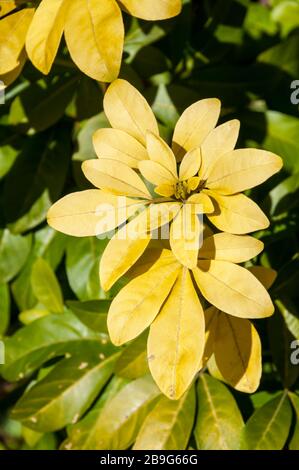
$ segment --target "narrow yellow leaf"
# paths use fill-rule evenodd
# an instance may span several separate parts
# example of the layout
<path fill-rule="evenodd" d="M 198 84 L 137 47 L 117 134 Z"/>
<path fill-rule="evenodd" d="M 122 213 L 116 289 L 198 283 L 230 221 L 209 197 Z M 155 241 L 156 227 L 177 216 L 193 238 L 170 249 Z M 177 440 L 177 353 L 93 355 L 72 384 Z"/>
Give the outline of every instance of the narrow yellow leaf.
<path fill-rule="evenodd" d="M 65 16 L 69 3 L 67 0 L 43 0 L 39 5 L 35 12 L 34 16 L 28 31 L 26 38 L 26 51 L 33 65 L 43 73 L 48 75 L 58 50 L 62 35 L 65 23 Z"/>
<path fill-rule="evenodd" d="M 257 204 L 243 194 L 228 196 L 221 195 L 213 191 L 205 191 L 211 197 L 215 207 L 215 213 L 207 215 L 210 221 L 220 230 L 234 234 L 244 234 L 259 230 L 266 229 L 269 225 L 269 220 L 261 210 Z"/>
<path fill-rule="evenodd" d="M 93 159 L 84 161 L 82 165 L 82 170 L 87 179 L 95 186 L 105 190 L 110 191 L 115 194 L 133 197 L 137 197 L 151 199 L 151 196 L 144 183 L 135 171 L 125 164 L 111 159 Z"/>
<path fill-rule="evenodd" d="M 274 308 L 270 296 L 263 286 L 250 271 L 235 264 L 226 261 L 200 260 L 197 268 L 193 269 L 194 278 L 203 296 L 213 305 L 224 312 L 242 318 L 262 318 L 267 317 L 273 314 Z"/>
<path fill-rule="evenodd" d="M 253 393 L 258 388 L 262 371 L 261 352 L 261 344 L 258 333 L 251 322 L 245 319 L 236 318 L 221 312 L 218 318 L 217 332 L 215 336 L 214 347 L 215 360 L 224 381 L 233 387 L 237 390 L 248 393 Z"/>
<path fill-rule="evenodd" d="M 118 197 L 100 190 L 92 189 L 69 194 L 52 205 L 48 212 L 47 217 L 48 224 L 54 229 L 69 235 L 80 237 L 85 236 L 96 236 L 107 232 L 120 225 L 135 212 L 140 206 L 133 200 L 123 197 Z"/>
<path fill-rule="evenodd" d="M 213 354 L 214 350 L 214 343 L 217 326 L 218 321 L 219 311 L 216 307 L 212 306 L 204 311 L 205 321 L 205 345 L 203 354 L 199 369 L 200 370 L 205 367 L 208 361 Z"/>
<path fill-rule="evenodd" d="M 195 148 L 200 147 L 204 140 L 215 126 L 219 117 L 221 104 L 219 100 L 214 98 L 212 99 L 203 99 L 193 104 L 185 110 L 179 119 L 174 130 L 173 143 L 173 150 L 178 160 L 180 161 L 186 152 Z"/>
<path fill-rule="evenodd" d="M 188 388 L 199 368 L 204 349 L 205 337 L 205 327 L 203 310 L 189 273 L 187 269 L 183 268 L 170 294 L 162 308 L 162 310 L 151 325 L 148 340 L 148 358 L 150 370 L 155 381 L 162 392 L 171 399 L 179 399 Z"/>
<path fill-rule="evenodd" d="M 169 293 L 178 275 L 181 266 L 175 262 L 164 261 L 161 259 L 156 262 L 151 270 L 135 278 L 124 287 L 113 300 L 108 313 L 108 328 L 111 340 L 115 345 L 120 345 L 135 338 L 150 325 L 158 313 L 162 305 Z"/>
<path fill-rule="evenodd" d="M 146 145 L 146 133 L 150 131 L 157 135 L 159 134 L 158 126 L 154 115 L 150 107 L 144 97 L 128 82 L 122 79 L 116 79 L 109 87 L 104 97 L 104 107 L 105 113 L 112 127 L 126 132 L 137 139 L 141 144 Z"/>
<path fill-rule="evenodd" d="M 78 67 L 87 75 L 96 80 L 107 82 L 114 80 L 118 75 L 120 67 L 123 49 L 124 33 L 123 21 L 121 11 L 115 0 L 102 0 L 99 4 L 99 0 L 71 0 L 66 19 L 65 28 L 65 38 L 71 57 Z"/>
<path fill-rule="evenodd" d="M 6 74 L 17 68 L 20 62 L 20 56 L 24 48 L 26 34 L 34 14 L 34 8 L 25 8 L 4 18 L 0 22 L 0 75 Z"/>
<path fill-rule="evenodd" d="M 238 137 L 240 126 L 240 122 L 237 120 L 231 120 L 217 127 L 210 132 L 203 142 L 201 148 L 202 159 L 202 163 L 200 171 L 200 175 L 202 179 L 206 179 L 209 173 L 209 169 L 212 168 L 215 163 L 222 155 L 232 151 L 235 147 Z"/>
<path fill-rule="evenodd" d="M 199 253 L 199 259 L 214 259 L 224 261 L 229 261 L 235 263 L 239 263 L 244 262 L 258 255 L 262 251 L 264 246 L 263 242 L 252 237 L 244 235 L 242 236 L 225 233 L 219 233 L 205 239 Z"/>
<path fill-rule="evenodd" d="M 167 145 L 165 141 L 158 136 L 150 132 L 147 133 L 146 141 L 147 149 L 150 160 L 151 160 L 161 165 L 173 174 L 173 176 L 177 179 L 178 175 L 177 174 L 177 165 L 175 157 L 171 148 Z"/>
<path fill-rule="evenodd" d="M 201 162 L 201 153 L 199 148 L 196 148 L 186 153 L 181 162 L 179 170 L 179 177 L 180 181 L 188 180 L 197 174 L 200 168 Z"/>
<path fill-rule="evenodd" d="M 93 145 L 96 153 L 99 158 L 107 158 L 116 160 L 126 164 L 133 168 L 138 168 L 139 161 L 148 159 L 147 151 L 144 146 L 139 143 L 136 139 L 125 132 L 117 129 L 107 128 L 103 128 L 96 131 L 93 136 Z"/>
<path fill-rule="evenodd" d="M 199 220 L 198 215 L 193 213 L 190 209 L 190 205 L 184 205 L 179 213 L 172 223 L 170 231 L 170 246 L 176 258 L 185 266 L 191 269 L 197 266 L 198 251 L 200 247 L 202 238 L 203 227 Z"/>
<path fill-rule="evenodd" d="M 249 148 L 247 149 L 239 149 L 223 155 L 218 159 L 209 173 L 207 181 L 207 188 L 218 191 L 222 194 L 226 195 L 238 193 L 256 186 L 260 184 L 279 171 L 282 167 L 282 159 L 276 155 L 270 152 L 262 150 Z"/>
<path fill-rule="evenodd" d="M 145 179 L 153 184 L 158 185 L 174 185 L 177 181 L 175 176 L 168 170 L 160 164 L 150 160 L 146 160 L 139 162 L 138 166 L 141 173 Z"/>
<path fill-rule="evenodd" d="M 123 9 L 129 13 L 133 16 L 143 19 L 148 20 L 161 20 L 165 19 L 170 18 L 179 14 L 181 10 L 182 5 L 180 0 L 119 0 L 119 3 Z"/>

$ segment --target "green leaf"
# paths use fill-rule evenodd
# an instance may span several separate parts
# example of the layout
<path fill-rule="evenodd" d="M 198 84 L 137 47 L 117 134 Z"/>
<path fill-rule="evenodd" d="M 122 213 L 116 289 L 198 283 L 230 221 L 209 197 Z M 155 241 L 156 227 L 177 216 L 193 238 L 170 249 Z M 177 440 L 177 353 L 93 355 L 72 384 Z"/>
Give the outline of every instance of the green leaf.
<path fill-rule="evenodd" d="M 93 330 L 98 331 L 103 333 L 107 333 L 107 315 L 111 302 L 112 301 L 106 300 L 93 300 L 89 301 L 67 301 L 66 303 L 69 308 L 79 319 L 85 325 Z"/>
<path fill-rule="evenodd" d="M 292 450 L 299 450 L 299 396 L 291 392 L 288 392 L 295 414 L 295 425 L 292 437 L 289 443 L 289 449 Z"/>
<path fill-rule="evenodd" d="M 284 180 L 272 190 L 270 191 L 269 196 L 271 204 L 270 210 L 272 215 L 277 215 L 288 212 L 295 208 L 299 205 L 299 171 Z"/>
<path fill-rule="evenodd" d="M 296 307 L 290 299 L 283 299 L 281 300 L 276 300 L 275 302 L 277 306 L 285 321 L 285 323 L 289 331 L 293 337 L 299 340 L 299 314 L 296 308 Z"/>
<path fill-rule="evenodd" d="M 146 416 L 153 406 L 160 393 L 150 376 L 146 376 L 131 382 L 123 387 L 110 399 L 106 401 L 100 406 L 86 415 L 86 417 L 73 428 L 68 440 L 64 443 L 63 448 L 71 449 L 90 450 L 122 450 L 126 449 L 133 443 L 140 428 Z"/>
<path fill-rule="evenodd" d="M 288 436 L 291 424 L 292 416 L 291 406 L 286 392 L 283 392 L 277 397 L 269 401 L 264 405 L 253 413 L 244 427 L 242 439 L 242 449 L 257 450 L 280 450 L 283 448 Z"/>
<path fill-rule="evenodd" d="M 295 78 L 299 76 L 298 50 L 299 40 L 299 34 L 295 33 L 288 38 L 284 41 L 280 42 L 272 48 L 268 49 L 260 54 L 258 58 L 259 61 L 268 64 L 276 66 L 280 69 L 289 74 Z"/>
<path fill-rule="evenodd" d="M 116 364 L 115 373 L 121 377 L 131 379 L 135 379 L 149 373 L 149 370 L 147 360 L 147 352 L 146 345 L 147 341 L 148 331 L 146 331 L 138 337 L 131 342 L 123 351 L 120 356 Z"/>
<path fill-rule="evenodd" d="M 33 129 L 39 132 L 44 130 L 51 126 L 63 116 L 67 105 L 71 100 L 76 89 L 78 77 L 74 76 L 67 78 L 62 76 L 51 83 L 46 79 L 42 79 L 33 84 L 16 97 L 11 106 L 9 118 L 10 124 L 15 125 L 21 125 L 27 129 Z"/>
<path fill-rule="evenodd" d="M 0 230 L 0 283 L 11 281 L 10 280 L 17 275 L 23 266 L 29 254 L 31 246 L 31 235 L 23 236 L 13 234 L 7 229 L 3 230 Z"/>
<path fill-rule="evenodd" d="M 31 276 L 31 281 L 32 287 L 34 294 L 39 302 L 44 305 L 47 309 L 54 313 L 60 313 L 64 310 L 63 298 L 60 286 L 54 272 L 47 262 L 41 258 L 40 258 L 33 264 Z"/>
<path fill-rule="evenodd" d="M 46 377 L 31 387 L 21 398 L 17 403 L 12 412 L 12 417 L 17 420 L 21 421 L 24 425 L 38 432 L 48 432 L 57 430 L 62 428 L 68 424 L 77 421 L 83 413 L 87 410 L 109 378 L 113 371 L 114 365 L 117 355 L 113 355 L 105 360 L 101 360 L 102 349 L 100 344 L 91 346 L 78 348 L 77 353 L 73 357 L 64 359 L 57 364 L 46 376 Z"/>
<path fill-rule="evenodd" d="M 48 262 L 52 269 L 56 269 L 62 258 L 65 249 L 67 237 L 64 235 L 55 231 L 49 227 L 45 227 L 40 230 L 36 231 L 34 235 L 34 239 L 33 248 L 24 268 L 16 280 L 13 282 L 12 287 L 14 298 L 18 306 L 21 311 L 30 309 L 35 307 L 36 299 L 33 293 L 31 283 L 31 274 L 32 266 L 36 259 L 42 257 Z"/>
<path fill-rule="evenodd" d="M 100 289 L 99 272 L 99 265 L 100 257 L 104 250 L 108 240 L 97 239 L 96 237 L 86 237 L 84 238 L 69 238 L 67 245 L 66 269 L 69 283 L 72 289 L 79 299 L 83 301 L 92 299 L 107 298 L 107 296 L 104 291 Z"/>
<path fill-rule="evenodd" d="M 102 340 L 106 344 L 105 348 L 112 348 L 111 344 L 107 344 L 107 336 L 98 334 L 84 326 L 71 312 L 64 312 L 64 314 L 52 314 L 38 320 L 20 329 L 11 337 L 5 341 L 6 363 L 2 368 L 1 372 L 5 379 L 9 381 L 16 381 L 29 375 L 47 361 L 61 355 L 70 354 L 77 350 L 78 346 L 90 343 L 96 343 Z"/>
<path fill-rule="evenodd" d="M 198 403 L 198 412 L 194 432 L 197 448 L 201 450 L 238 450 L 240 446 L 240 436 L 243 426 L 244 426 L 242 416 L 234 399 L 227 387 L 217 380 L 205 374 L 201 374 L 199 378 L 197 391 Z"/>
<path fill-rule="evenodd" d="M 160 399 L 153 409 L 146 418 L 137 436 L 134 446 L 134 450 L 181 450 L 186 449 L 192 429 L 194 421 L 196 400 L 195 399 L 195 388 L 193 387 L 188 391 L 178 400 L 170 400 L 164 396 Z"/>
<path fill-rule="evenodd" d="M 292 30 L 298 27 L 299 23 L 299 4 L 298 0 L 285 0 L 274 7 L 271 13 L 273 20 L 279 24 L 281 28 L 283 36 L 287 36 Z"/>
<path fill-rule="evenodd" d="M 9 325 L 10 315 L 10 296 L 8 284 L 2 283 L 0 285 L 0 337 L 5 334 L 6 331 Z"/>

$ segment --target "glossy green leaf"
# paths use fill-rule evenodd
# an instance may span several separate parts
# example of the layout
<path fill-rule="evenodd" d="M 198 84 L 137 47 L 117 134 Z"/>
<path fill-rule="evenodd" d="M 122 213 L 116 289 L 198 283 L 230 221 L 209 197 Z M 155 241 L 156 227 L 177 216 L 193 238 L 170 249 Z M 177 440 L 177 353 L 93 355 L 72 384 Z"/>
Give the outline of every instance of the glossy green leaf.
<path fill-rule="evenodd" d="M 5 333 L 8 327 L 10 318 L 10 294 L 8 285 L 4 283 L 1 283 L 0 286 L 0 337 Z"/>
<path fill-rule="evenodd" d="M 72 422 L 76 422 L 91 404 L 107 381 L 112 373 L 114 365 L 117 355 L 113 355 L 104 360 L 99 359 L 103 352 L 100 344 L 89 347 L 78 348 L 77 352 L 73 357 L 64 359 L 46 375 L 47 376 L 28 390 L 17 403 L 13 410 L 12 415 L 13 418 L 20 421 L 26 426 L 34 430 L 41 432 L 50 432 L 61 428 Z"/>
<path fill-rule="evenodd" d="M 269 401 L 264 405 L 253 413 L 247 422 L 243 431 L 242 442 L 242 449 L 257 450 L 281 450 L 285 443 L 289 433 L 292 416 L 292 412 L 290 403 L 287 394 L 284 392 L 277 397 Z"/>
<path fill-rule="evenodd" d="M 24 237 L 20 235 L 14 235 L 7 229 L 0 231 L 0 282 L 5 282 L 9 281 L 16 276 L 23 266 L 29 254 L 31 246 L 31 237 L 32 236 L 28 235 Z"/>
<path fill-rule="evenodd" d="M 55 313 L 61 313 L 64 307 L 63 302 L 63 298 L 60 286 L 54 272 L 46 261 L 40 258 L 33 264 L 31 276 L 31 281 L 33 292 L 39 302 L 45 306 L 49 310 Z"/>
<path fill-rule="evenodd" d="M 98 331 L 103 333 L 107 333 L 107 315 L 111 301 L 107 300 L 92 300 L 90 301 L 67 301 L 66 303 L 69 308 L 79 319 L 85 325 L 93 330 Z"/>
<path fill-rule="evenodd" d="M 293 407 L 295 416 L 295 424 L 293 432 L 291 439 L 289 443 L 289 449 L 292 450 L 299 450 L 299 396 L 291 392 L 289 392 L 289 397 Z"/>
<path fill-rule="evenodd" d="M 243 420 L 236 402 L 226 386 L 217 380 L 205 374 L 201 374 L 199 378 L 197 392 L 198 406 L 197 417 L 194 432 L 197 448 L 201 450 L 238 450 L 240 446 L 240 438 L 243 425 Z"/>

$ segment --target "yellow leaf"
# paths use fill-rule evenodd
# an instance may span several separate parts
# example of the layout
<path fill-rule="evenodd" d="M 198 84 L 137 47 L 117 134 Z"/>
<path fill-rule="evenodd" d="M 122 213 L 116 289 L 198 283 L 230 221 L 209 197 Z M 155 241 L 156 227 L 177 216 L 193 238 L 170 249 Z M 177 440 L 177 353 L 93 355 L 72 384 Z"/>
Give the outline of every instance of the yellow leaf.
<path fill-rule="evenodd" d="M 179 119 L 176 125 L 173 138 L 173 150 L 178 160 L 180 161 L 186 152 L 200 146 L 209 133 L 215 126 L 219 117 L 221 102 L 217 99 L 204 99 L 193 104 L 185 110 Z"/>
<path fill-rule="evenodd" d="M 160 259 L 154 265 L 151 270 L 137 277 L 128 283 L 118 294 L 113 300 L 108 313 L 108 328 L 111 340 L 115 345 L 120 345 L 136 337 L 150 325 L 158 313 L 162 305 L 169 293 L 178 275 L 180 268 L 178 263 L 172 261 Z"/>
<path fill-rule="evenodd" d="M 234 234 L 243 234 L 267 228 L 269 225 L 269 220 L 257 205 L 257 204 L 243 194 L 228 196 L 221 195 L 211 191 L 205 191 L 211 197 L 215 207 L 215 213 L 207 215 L 210 221 L 220 230 Z"/>
<path fill-rule="evenodd" d="M 13 83 L 20 74 L 21 73 L 26 61 L 27 57 L 25 50 L 23 49 L 19 57 L 19 62 L 16 68 L 2 75 L 0 75 L 0 81 L 4 83 L 2 85 L 0 82 L 0 91 L 3 90 L 12 83 Z"/>
<path fill-rule="evenodd" d="M 214 343 L 217 325 L 219 313 L 219 311 L 216 307 L 212 306 L 204 311 L 205 321 L 205 344 L 204 351 L 200 365 L 199 370 L 206 366 L 207 363 L 214 351 Z"/>
<path fill-rule="evenodd" d="M 6 17 L 0 21 L 0 75 L 6 74 L 17 68 L 20 62 L 20 56 L 24 48 L 26 34 L 34 14 L 34 8 L 26 8 L 22 10 L 12 14 Z"/>
<path fill-rule="evenodd" d="M 220 157 L 209 173 L 207 181 L 207 187 L 212 190 L 216 190 L 225 195 L 238 193 L 256 186 L 260 184 L 279 171 L 282 167 L 282 159 L 273 153 L 262 150 L 252 149 L 248 148 L 235 150 Z"/>
<path fill-rule="evenodd" d="M 185 266 L 191 269 L 197 265 L 198 251 L 200 249 L 203 227 L 199 220 L 197 214 L 192 213 L 189 205 L 184 205 L 179 213 L 172 223 L 170 231 L 170 246 L 176 258 Z"/>
<path fill-rule="evenodd" d="M 121 11 L 115 0 L 103 0 L 100 2 L 97 0 L 71 0 L 67 15 L 65 26 L 65 38 L 71 57 L 78 67 L 87 75 L 96 80 L 107 82 L 114 80 L 118 75 L 123 51 L 124 31 L 123 21 Z"/>
<path fill-rule="evenodd" d="M 214 344 L 214 348 L 215 360 L 224 381 L 236 389 L 243 392 L 252 393 L 258 388 L 262 371 L 261 352 L 261 345 L 258 333 L 250 321 L 243 319 L 232 317 L 223 313 L 219 313 L 217 329 Z"/>
<path fill-rule="evenodd" d="M 30 26 L 26 38 L 26 51 L 33 65 L 43 73 L 48 74 L 50 70 L 57 53 L 65 24 L 65 16 L 67 8 L 70 4 L 65 0 L 43 0 L 37 8 Z"/>
<path fill-rule="evenodd" d="M 174 175 L 168 170 L 160 164 L 150 160 L 145 160 L 140 162 L 138 166 L 141 173 L 145 179 L 153 184 L 158 185 L 173 185 L 176 183 L 176 179 Z"/>
<path fill-rule="evenodd" d="M 115 194 L 133 197 L 137 197 L 151 199 L 151 196 L 142 180 L 135 171 L 125 164 L 111 159 L 93 159 L 84 161 L 82 165 L 82 170 L 87 179 L 95 186 L 105 190 L 110 191 Z"/>
<path fill-rule="evenodd" d="M 99 158 L 107 158 L 116 160 L 126 164 L 133 168 L 138 168 L 139 161 L 148 159 L 148 156 L 145 147 L 140 144 L 136 139 L 125 132 L 117 129 L 107 128 L 103 129 L 100 129 L 95 132 L 93 136 L 93 145 L 96 153 Z"/>
<path fill-rule="evenodd" d="M 179 172 L 179 179 L 182 181 L 187 180 L 191 178 L 198 173 L 201 163 L 201 153 L 199 148 L 196 148 L 186 153 L 181 162 Z"/>
<path fill-rule="evenodd" d="M 158 126 L 154 115 L 150 107 L 143 96 L 131 85 L 127 81 L 120 79 L 116 79 L 109 87 L 104 97 L 104 107 L 105 113 L 112 127 L 122 130 L 126 132 L 137 139 L 141 144 L 145 145 L 147 132 L 150 131 L 158 135 L 159 133 Z"/>
<path fill-rule="evenodd" d="M 214 206 L 212 201 L 208 195 L 203 192 L 200 192 L 189 197 L 186 204 L 192 204 L 192 208 L 194 212 L 198 214 L 209 213 L 213 213 L 214 211 Z"/>
<path fill-rule="evenodd" d="M 162 392 L 171 399 L 179 399 L 188 388 L 199 368 L 204 348 L 205 327 L 203 310 L 194 287 L 189 273 L 187 269 L 183 268 L 171 292 L 162 308 L 162 310 L 151 325 L 148 340 L 148 358 L 150 370 L 155 381 Z"/>
<path fill-rule="evenodd" d="M 112 286 L 122 275 L 128 271 L 142 254 L 150 242 L 151 236 L 147 233 L 150 229 L 152 231 L 161 226 L 167 223 L 176 215 L 180 208 L 180 204 L 176 203 L 162 203 L 164 204 L 152 205 L 146 209 L 117 232 L 109 242 L 102 256 L 100 264 L 100 278 L 102 286 L 104 290 L 109 290 Z"/>
<path fill-rule="evenodd" d="M 181 0 L 141 0 L 118 0 L 122 8 L 133 16 L 143 19 L 148 20 L 161 20 L 165 19 L 170 18 L 179 14 L 181 10 Z"/>
<path fill-rule="evenodd" d="M 48 224 L 53 228 L 66 234 L 79 237 L 84 236 L 93 236 L 102 234 L 111 230 L 121 224 L 136 211 L 139 205 L 133 200 L 128 199 L 124 197 L 119 197 L 96 189 L 92 189 L 70 194 L 64 197 L 51 206 L 48 212 L 47 217 Z"/>
<path fill-rule="evenodd" d="M 273 314 L 274 308 L 270 297 L 268 293 L 262 285 L 251 272 L 244 268 L 232 263 L 226 261 L 200 260 L 197 267 L 193 270 L 195 280 L 203 296 L 213 305 L 224 312 L 237 317 L 244 318 L 262 318 L 267 317 Z"/>
<path fill-rule="evenodd" d="M 219 233 L 205 239 L 199 253 L 199 258 L 204 259 L 214 259 L 224 261 L 229 261 L 235 263 L 239 263 L 244 262 L 258 255 L 262 251 L 264 246 L 263 242 L 252 237 L 244 235 L 244 236 L 235 235 L 227 233 Z"/>
<path fill-rule="evenodd" d="M 170 197 L 174 195 L 175 189 L 175 185 L 163 184 L 156 186 L 155 189 L 155 193 L 162 196 L 166 197 Z"/>
<path fill-rule="evenodd" d="M 275 280 L 277 276 L 277 272 L 273 269 L 264 267 L 265 266 L 252 266 L 248 268 L 251 273 L 256 277 L 267 290 L 271 287 Z"/>
<path fill-rule="evenodd" d="M 217 127 L 210 132 L 203 142 L 201 148 L 202 159 L 202 163 L 200 171 L 200 175 L 202 179 L 206 179 L 209 173 L 209 169 L 213 167 L 214 164 L 222 155 L 232 151 L 235 147 L 238 138 L 240 123 L 238 120 L 231 120 Z"/>
<path fill-rule="evenodd" d="M 177 174 L 177 166 L 175 157 L 172 151 L 169 146 L 165 143 L 163 139 L 148 131 L 146 141 L 148 154 L 150 159 L 151 160 L 161 165 L 173 174 L 173 176 L 177 179 L 178 175 Z"/>
<path fill-rule="evenodd" d="M 1 0 L 0 7 L 0 15 L 1 17 L 5 15 L 11 11 L 16 8 L 17 5 L 15 0 Z"/>

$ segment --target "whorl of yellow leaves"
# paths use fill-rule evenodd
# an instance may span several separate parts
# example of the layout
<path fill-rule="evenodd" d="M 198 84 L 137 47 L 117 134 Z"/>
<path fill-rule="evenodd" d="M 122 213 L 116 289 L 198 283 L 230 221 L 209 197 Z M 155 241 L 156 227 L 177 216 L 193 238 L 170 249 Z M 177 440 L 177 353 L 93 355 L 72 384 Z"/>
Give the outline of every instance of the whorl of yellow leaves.
<path fill-rule="evenodd" d="M 261 348 L 258 333 L 248 319 L 269 317 L 273 312 L 273 305 L 267 290 L 275 276 L 272 271 L 262 267 L 247 269 L 239 265 L 257 256 L 263 249 L 263 242 L 246 234 L 268 227 L 269 221 L 258 206 L 242 192 L 263 182 L 281 169 L 282 159 L 272 153 L 255 149 L 234 150 L 239 130 L 239 121 L 233 120 L 216 127 L 220 112 L 220 102 L 216 99 L 204 99 L 187 108 L 176 124 L 171 147 L 160 137 L 158 125 L 151 109 L 140 93 L 125 80 L 116 80 L 109 87 L 104 100 L 104 109 L 112 128 L 98 130 L 94 136 L 94 146 L 99 158 L 83 162 L 83 171 L 88 180 L 97 188 L 68 195 L 53 205 L 48 214 L 48 223 L 56 229 L 74 236 L 95 236 L 120 227 L 109 242 L 100 261 L 100 276 L 102 287 L 107 291 L 125 272 L 129 281 L 113 300 L 108 315 L 108 326 L 112 342 L 118 346 L 133 339 L 149 327 L 148 346 L 148 361 L 151 372 L 160 389 L 170 398 L 178 399 L 190 385 L 197 372 L 207 364 L 211 371 L 239 390 L 252 393 L 258 386 L 261 373 Z M 169 237 L 159 249 L 152 239 L 157 230 L 161 229 L 170 225 Z"/>
<path fill-rule="evenodd" d="M 49 73 L 58 50 L 63 33 L 69 52 L 78 68 L 92 78 L 104 82 L 110 82 L 118 76 L 122 57 L 124 38 L 124 28 L 121 10 L 125 11 L 133 16 L 148 20 L 163 20 L 177 15 L 181 9 L 181 0 L 50 0 L 42 0 L 36 9 L 28 8 L 17 10 L 18 0 L 0 0 L 0 35 L 0 77 L 7 86 L 13 81 L 21 70 L 26 59 L 26 53 L 35 67 L 45 74 Z"/>

